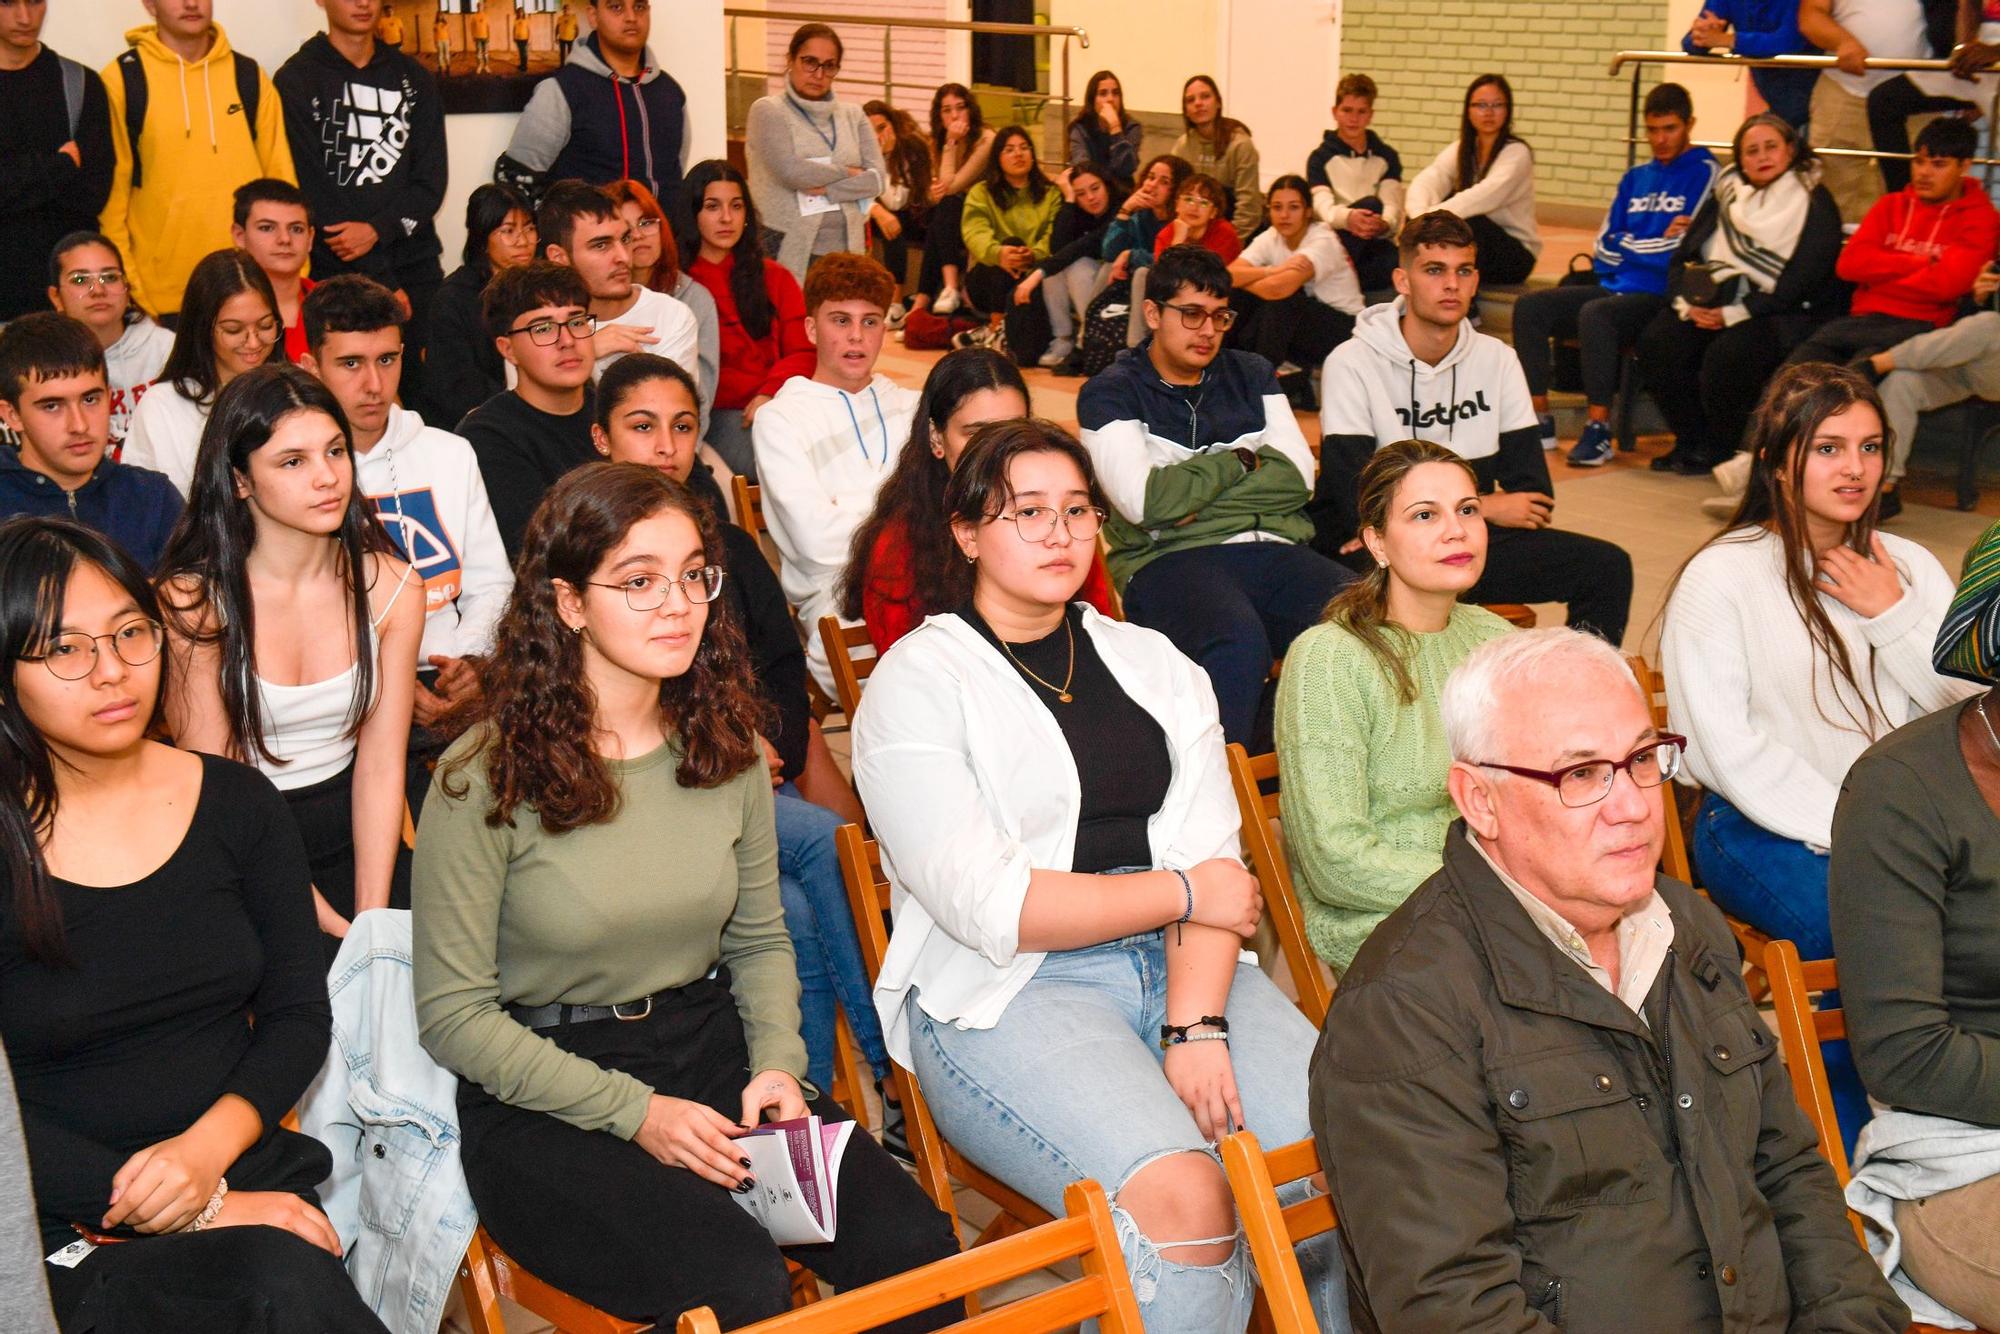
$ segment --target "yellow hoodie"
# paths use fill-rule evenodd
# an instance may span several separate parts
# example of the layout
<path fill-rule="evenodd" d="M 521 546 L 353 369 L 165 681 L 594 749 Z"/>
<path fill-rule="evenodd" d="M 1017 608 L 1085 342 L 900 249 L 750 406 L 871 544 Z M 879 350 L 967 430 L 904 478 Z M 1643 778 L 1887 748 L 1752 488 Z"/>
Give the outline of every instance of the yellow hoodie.
<path fill-rule="evenodd" d="M 190 272 L 205 254 L 230 247 L 234 189 L 255 178 L 272 177 L 297 184 L 279 96 L 263 70 L 254 140 L 240 104 L 231 49 L 223 29 L 217 24 L 211 49 L 201 61 L 189 65 L 161 41 L 153 24 L 128 30 L 125 41 L 140 53 L 148 90 L 145 119 L 137 149 L 144 164 L 140 189 L 130 187 L 134 148 L 127 133 L 125 83 L 115 61 L 101 71 L 108 97 L 116 160 L 111 192 L 100 220 L 102 230 L 124 253 L 134 301 L 155 315 L 178 312 Z"/>

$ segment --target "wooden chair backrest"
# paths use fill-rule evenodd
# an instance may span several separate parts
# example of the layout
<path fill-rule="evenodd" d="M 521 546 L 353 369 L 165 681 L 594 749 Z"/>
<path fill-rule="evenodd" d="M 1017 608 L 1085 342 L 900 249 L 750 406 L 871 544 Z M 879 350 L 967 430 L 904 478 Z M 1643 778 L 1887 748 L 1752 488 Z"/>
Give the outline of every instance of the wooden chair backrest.
<path fill-rule="evenodd" d="M 1280 948 L 1297 992 L 1299 1008 L 1316 1027 L 1323 1022 L 1332 994 L 1332 982 L 1306 936 L 1303 917 L 1283 843 L 1271 825 L 1280 812 L 1276 790 L 1267 795 L 1261 791 L 1262 784 L 1278 779 L 1278 765 L 1275 753 L 1251 757 L 1239 742 L 1227 746 L 1228 763 L 1242 823 L 1242 834 L 1253 873 L 1257 876 Z"/>
<path fill-rule="evenodd" d="M 1015 1278 L 1073 1260 L 1081 1264 L 1081 1276 L 948 1327 L 980 1334 L 1046 1334 L 1095 1318 L 1104 1334 L 1143 1334 L 1138 1307 L 1119 1248 L 1103 1187 L 1094 1180 L 1081 1180 L 1065 1188 L 1066 1216 L 955 1256 L 744 1328 L 741 1334 L 856 1334 Z M 704 1307 L 680 1316 L 677 1334 L 720 1334 L 721 1327 L 711 1309 Z"/>
<path fill-rule="evenodd" d="M 852 718 L 860 700 L 862 683 L 871 675 L 879 659 L 872 651 L 872 641 L 867 626 L 844 626 L 838 617 L 830 615 L 821 617 L 818 628 L 835 682 L 837 701 L 841 712 Z M 857 655 L 857 649 L 871 649 L 866 655 Z"/>
<path fill-rule="evenodd" d="M 1276 1187 L 1313 1176 L 1321 1170 L 1315 1144 L 1310 1138 L 1265 1152 L 1254 1133 L 1241 1130 L 1222 1139 L 1219 1148 L 1241 1223 L 1255 1263 L 1272 1334 L 1316 1334 L 1317 1327 L 1294 1248 L 1305 1240 L 1332 1231 L 1337 1224 L 1330 1198 L 1322 1192 L 1287 1207 L 1279 1203 Z"/>
<path fill-rule="evenodd" d="M 764 517 L 761 499 L 761 487 L 740 474 L 730 477 L 738 522 L 747 533 L 761 542 L 767 538 L 768 532 Z"/>
<path fill-rule="evenodd" d="M 1485 610 L 1507 621 L 1518 628 L 1533 629 L 1539 624 L 1536 613 L 1527 605 L 1499 603 L 1501 604 L 1481 604 Z"/>
<path fill-rule="evenodd" d="M 1796 1100 L 1818 1134 L 1820 1150 L 1832 1166 L 1843 1190 L 1849 1181 L 1850 1168 L 1837 1118 L 1820 1044 L 1846 1037 L 1844 1014 L 1837 1008 L 1816 1008 L 1812 996 L 1837 989 L 1837 965 L 1833 959 L 1802 961 L 1794 941 L 1774 940 L 1765 949 L 1762 964 L 1769 979 L 1780 1044 Z"/>

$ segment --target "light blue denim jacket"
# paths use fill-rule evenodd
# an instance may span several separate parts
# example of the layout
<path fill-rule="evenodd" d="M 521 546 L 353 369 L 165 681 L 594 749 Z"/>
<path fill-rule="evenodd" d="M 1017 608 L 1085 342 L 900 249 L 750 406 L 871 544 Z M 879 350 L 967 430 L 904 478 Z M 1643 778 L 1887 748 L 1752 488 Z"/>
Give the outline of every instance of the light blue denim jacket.
<path fill-rule="evenodd" d="M 357 915 L 328 975 L 334 1030 L 327 1060 L 298 1107 L 302 1130 L 327 1144 L 333 1154 L 333 1173 L 319 1187 L 324 1209 L 344 1246 L 346 1267 L 360 1293 L 394 1334 L 434 1334 L 439 1328 L 456 1272 L 477 1221 L 462 1169 L 456 1109 L 457 1078 L 431 1060 L 418 1041 L 412 989 L 410 912 L 378 909 Z"/>

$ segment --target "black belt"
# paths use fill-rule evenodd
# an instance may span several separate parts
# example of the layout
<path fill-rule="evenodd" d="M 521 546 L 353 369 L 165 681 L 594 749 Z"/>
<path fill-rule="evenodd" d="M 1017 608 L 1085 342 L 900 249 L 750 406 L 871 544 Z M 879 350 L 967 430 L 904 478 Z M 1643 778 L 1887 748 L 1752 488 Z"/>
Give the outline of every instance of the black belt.
<path fill-rule="evenodd" d="M 534 1007 L 508 1004 L 505 1008 L 510 1017 L 529 1029 L 542 1029 L 609 1019 L 637 1021 L 649 1018 L 653 1011 L 654 995 L 637 1000 L 609 1005 L 577 1005 L 557 1003 Z"/>

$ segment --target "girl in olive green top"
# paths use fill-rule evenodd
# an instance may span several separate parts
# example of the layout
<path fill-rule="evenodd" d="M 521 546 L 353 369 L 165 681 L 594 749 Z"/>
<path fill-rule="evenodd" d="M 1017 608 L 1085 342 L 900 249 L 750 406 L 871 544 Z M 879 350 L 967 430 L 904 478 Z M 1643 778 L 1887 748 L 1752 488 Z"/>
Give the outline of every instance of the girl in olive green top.
<path fill-rule="evenodd" d="M 461 1162 L 483 1226 L 542 1280 L 620 1317 L 671 1329 L 682 1311 L 707 1304 L 731 1328 L 782 1313 L 790 1304 L 786 1267 L 769 1235 L 729 1195 L 753 1184 L 733 1140 L 765 1116 L 846 1119 L 841 1107 L 804 1089 L 796 968 L 780 905 L 771 791 L 741 627 L 720 608 L 722 545 L 707 508 L 656 469 L 594 463 L 558 481 L 531 520 L 517 566 L 517 586 L 486 663 L 473 726 L 441 763 L 419 838 L 413 889 L 415 999 L 423 1044 L 460 1078 Z M 951 1227 L 872 1138 L 852 1136 L 839 1169 L 837 1240 L 796 1257 L 844 1290 L 956 1252 Z M 884 1328 L 922 1332 L 959 1318 L 953 1303 Z"/>
<path fill-rule="evenodd" d="M 1384 445 L 1361 471 L 1358 499 L 1361 537 L 1375 568 L 1336 596 L 1323 623 L 1301 634 L 1288 652 L 1276 707 L 1281 817 L 1310 943 L 1339 975 L 1376 925 L 1440 867 L 1445 833 L 1455 815 L 1445 787 L 1451 760 L 1437 704 L 1444 681 L 1475 647 L 1510 628 L 1491 612 L 1457 602 L 1481 577 L 1488 542 L 1475 479 L 1469 467 L 1444 446 L 1413 440 Z"/>

